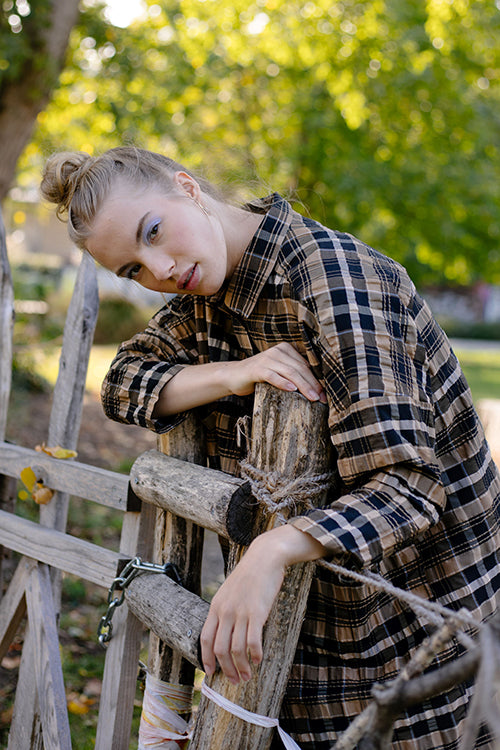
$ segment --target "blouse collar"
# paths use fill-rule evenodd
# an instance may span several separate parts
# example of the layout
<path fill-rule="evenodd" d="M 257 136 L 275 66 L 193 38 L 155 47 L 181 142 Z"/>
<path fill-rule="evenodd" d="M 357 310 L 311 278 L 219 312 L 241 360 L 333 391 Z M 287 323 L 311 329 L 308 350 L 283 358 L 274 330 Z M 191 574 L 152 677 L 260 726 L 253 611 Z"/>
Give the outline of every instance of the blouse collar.
<path fill-rule="evenodd" d="M 265 217 L 244 253 L 241 259 L 229 280 L 211 300 L 218 306 L 222 304 L 232 312 L 247 318 L 251 315 L 264 286 L 275 265 L 277 256 L 290 225 L 293 211 L 289 203 L 275 193 L 262 199 L 249 202 L 245 207 L 249 210 L 256 213 L 264 213 Z"/>

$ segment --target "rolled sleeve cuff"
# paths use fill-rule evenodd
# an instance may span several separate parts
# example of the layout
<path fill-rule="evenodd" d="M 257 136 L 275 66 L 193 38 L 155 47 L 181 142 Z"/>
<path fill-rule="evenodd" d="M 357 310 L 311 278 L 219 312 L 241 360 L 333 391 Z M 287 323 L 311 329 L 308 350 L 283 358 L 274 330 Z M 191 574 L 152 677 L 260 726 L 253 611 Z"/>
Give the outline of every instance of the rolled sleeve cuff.
<path fill-rule="evenodd" d="M 172 364 L 164 362 L 157 362 L 153 364 L 143 364 L 139 371 L 132 372 L 125 369 L 118 369 L 109 373 L 103 384 L 101 396 L 104 409 L 108 417 L 117 421 L 138 425 L 159 433 L 167 432 L 179 424 L 185 419 L 187 412 L 182 412 L 159 418 L 153 418 L 152 414 L 158 400 L 161 391 L 171 378 L 187 366 L 183 364 Z"/>

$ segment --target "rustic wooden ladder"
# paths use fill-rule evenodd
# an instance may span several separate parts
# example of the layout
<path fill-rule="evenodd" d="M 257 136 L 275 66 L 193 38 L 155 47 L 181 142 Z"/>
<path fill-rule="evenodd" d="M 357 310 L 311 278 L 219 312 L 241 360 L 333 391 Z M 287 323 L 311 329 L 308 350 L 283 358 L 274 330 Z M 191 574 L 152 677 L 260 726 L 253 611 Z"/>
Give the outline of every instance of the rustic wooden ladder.
<path fill-rule="evenodd" d="M 137 459 L 129 477 L 73 461 L 63 461 L 4 442 L 12 359 L 13 297 L 3 229 L 0 216 L 1 285 L 0 331 L 0 476 L 16 478 L 27 465 L 56 493 L 48 506 L 41 507 L 39 525 L 0 509 L 0 544 L 23 555 L 0 606 L 0 660 L 8 648 L 26 612 L 28 620 L 8 750 L 66 750 L 72 747 L 57 636 L 61 570 L 108 588 L 124 560 L 138 555 L 147 560 L 175 562 L 183 581 L 182 588 L 165 576 L 141 575 L 126 588 L 126 605 L 117 609 L 113 621 L 113 636 L 107 649 L 96 740 L 96 750 L 128 750 L 143 622 L 150 628 L 149 669 L 157 678 L 191 685 L 199 662 L 199 636 L 209 605 L 199 597 L 203 526 L 231 540 L 230 567 L 236 564 L 249 541 L 275 522 L 254 503 L 247 481 L 206 468 L 202 427 L 191 417 L 159 441 L 159 451 L 150 451 Z M 302 397 L 263 386 L 256 391 L 249 459 L 255 468 L 289 477 L 326 471 L 330 444 L 326 427 L 326 406 L 306 402 Z M 289 571 L 266 628 L 263 663 L 250 682 L 235 688 L 218 672 L 211 686 L 234 702 L 254 712 L 273 717 L 278 716 L 305 609 L 312 573 L 312 564 L 295 566 Z M 67 317 L 58 379 L 55 389 L 47 443 L 76 448 L 87 365 L 98 307 L 94 262 L 84 255 Z M 243 722 L 201 697 L 191 748 L 223 749 L 229 745 L 254 750 L 269 748 L 272 731 Z M 66 519 L 70 494 L 122 510 L 124 514 L 119 554 L 66 534 Z"/>

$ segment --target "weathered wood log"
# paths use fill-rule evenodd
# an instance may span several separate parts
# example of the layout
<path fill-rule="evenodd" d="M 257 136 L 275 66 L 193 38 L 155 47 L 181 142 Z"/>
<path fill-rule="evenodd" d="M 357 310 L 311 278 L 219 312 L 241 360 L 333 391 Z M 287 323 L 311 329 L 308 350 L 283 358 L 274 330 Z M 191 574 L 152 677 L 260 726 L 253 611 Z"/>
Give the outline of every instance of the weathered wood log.
<path fill-rule="evenodd" d="M 254 466 L 267 472 L 275 471 L 291 479 L 299 475 L 324 473 L 330 469 L 331 446 L 327 426 L 327 407 L 319 403 L 310 403 L 299 395 L 282 392 L 269 386 L 258 386 L 256 390 L 249 461 Z M 313 568 L 312 564 L 292 566 L 287 572 L 282 589 L 274 604 L 265 629 L 263 661 L 249 682 L 232 686 L 222 673 L 216 673 L 212 679 L 211 686 L 231 701 L 253 712 L 272 717 L 278 717 L 304 616 Z M 268 750 L 272 737 L 271 730 L 249 724 L 220 709 L 202 695 L 190 750 L 222 750 L 227 747 L 236 747 L 248 750 Z M 262 513 L 256 531 L 263 531 L 275 522 Z M 233 562 L 239 560 L 243 550 L 234 546 L 232 552 Z M 320 505 L 324 500 L 324 496 L 316 502 Z M 302 512 L 299 504 L 295 514 Z"/>
<path fill-rule="evenodd" d="M 31 467 L 36 475 L 46 486 L 54 490 L 82 498 L 91 500 L 100 504 L 120 510 L 138 510 L 140 503 L 129 494 L 129 479 L 127 475 L 114 472 L 75 461 L 56 459 L 44 453 L 4 442 L 0 442 L 0 474 L 19 478 L 21 470 L 27 467 Z"/>
<path fill-rule="evenodd" d="M 144 574 L 135 578 L 126 589 L 125 597 L 131 611 L 154 633 L 191 664 L 201 669 L 199 642 L 201 630 L 208 614 L 209 604 L 198 596 L 188 591 L 163 574 Z"/>
<path fill-rule="evenodd" d="M 252 497 L 249 482 L 222 472 L 164 455 L 157 451 L 151 450 L 141 455 L 133 464 L 130 475 L 131 485 L 135 494 L 142 500 L 155 505 L 174 514 L 240 543 L 243 535 L 247 536 L 248 528 L 254 525 L 258 507 Z"/>

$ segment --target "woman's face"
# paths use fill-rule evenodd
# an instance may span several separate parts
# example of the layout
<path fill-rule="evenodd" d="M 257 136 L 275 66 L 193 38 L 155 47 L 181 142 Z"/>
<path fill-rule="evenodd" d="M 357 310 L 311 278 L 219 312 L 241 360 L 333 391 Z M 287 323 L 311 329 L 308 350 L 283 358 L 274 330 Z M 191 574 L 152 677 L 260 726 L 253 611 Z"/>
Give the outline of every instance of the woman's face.
<path fill-rule="evenodd" d="M 200 196 L 198 184 L 184 172 L 174 175 L 175 192 L 165 194 L 158 186 L 137 190 L 130 183 L 122 182 L 116 185 L 97 214 L 87 246 L 88 251 L 101 264 L 119 276 L 133 279 L 148 289 L 165 293 L 211 295 L 217 292 L 233 270 L 233 264 L 229 262 L 226 241 L 221 223 L 215 214 L 206 215 L 198 201 Z"/>

